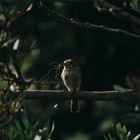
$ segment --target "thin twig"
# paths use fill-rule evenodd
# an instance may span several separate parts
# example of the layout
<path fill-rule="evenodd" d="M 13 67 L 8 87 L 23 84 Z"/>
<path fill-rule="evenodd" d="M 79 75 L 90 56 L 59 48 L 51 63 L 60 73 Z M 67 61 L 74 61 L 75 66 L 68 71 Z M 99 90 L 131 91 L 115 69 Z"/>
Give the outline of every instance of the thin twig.
<path fill-rule="evenodd" d="M 55 70 L 53 69 L 58 70 L 60 69 L 59 64 L 58 65 L 54 65 L 54 67 L 49 70 L 48 73 L 44 74 L 40 79 L 36 81 L 32 80 L 29 82 L 32 84 L 42 84 L 55 83 L 51 81 L 52 82 L 48 82 L 44 81 L 46 82 L 43 81 L 48 78 L 49 74 L 51 74 L 52 70 Z M 57 72 L 56 74 L 56 78 L 58 76 Z"/>
<path fill-rule="evenodd" d="M 124 11 L 116 6 L 107 2 L 108 1 L 100 0 L 56 0 L 54 1 L 65 2 L 72 2 L 70 3 L 75 2 L 85 2 L 83 3 L 93 2 L 95 1 L 102 10 L 103 7 L 103 9 L 111 14 L 116 17 L 120 19 L 126 20 L 127 21 L 133 24 L 138 26 L 139 28 L 140 26 L 140 19 L 133 15 L 128 12 Z"/>
<path fill-rule="evenodd" d="M 60 21 L 65 23 L 75 25 L 79 27 L 81 27 L 93 29 L 97 29 L 102 31 L 113 32 L 122 34 L 132 37 L 140 39 L 140 35 L 138 34 L 133 33 L 122 29 L 113 28 L 107 27 L 103 25 L 98 25 L 88 22 L 80 22 L 72 18 L 67 17 L 61 14 L 59 14 L 55 11 L 51 10 L 47 8 L 45 9 L 48 11 L 49 15 L 50 15 Z"/>
<path fill-rule="evenodd" d="M 122 10 L 122 9 L 117 7 L 117 6 L 111 4 L 103 0 L 95 0 L 95 1 L 97 5 L 98 6 L 102 9 L 104 10 L 102 11 L 106 11 L 115 17 L 119 19 L 124 20 L 130 23 L 139 27 L 140 27 L 140 19 L 139 19 L 133 15 L 127 12 Z"/>

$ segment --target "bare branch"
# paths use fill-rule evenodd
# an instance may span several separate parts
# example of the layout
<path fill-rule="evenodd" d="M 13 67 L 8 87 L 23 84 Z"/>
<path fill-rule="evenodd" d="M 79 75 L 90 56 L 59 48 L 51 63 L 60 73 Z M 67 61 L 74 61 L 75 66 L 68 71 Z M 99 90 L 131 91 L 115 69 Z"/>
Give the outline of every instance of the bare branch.
<path fill-rule="evenodd" d="M 58 13 L 47 8 L 46 9 L 51 16 L 62 22 L 69 24 L 75 25 L 79 27 L 90 28 L 90 29 L 94 29 L 98 30 L 96 29 L 103 31 L 112 32 L 122 34 L 132 37 L 140 39 L 140 35 L 138 34 L 133 33 L 125 30 L 121 29 L 112 28 L 101 25 L 97 25 L 89 22 L 80 22 L 72 18 L 67 17 L 61 14 L 58 14 Z"/>
<path fill-rule="evenodd" d="M 91 100 L 118 100 L 124 97 L 126 98 L 129 97 L 133 96 L 137 96 L 137 92 L 135 90 L 131 90 L 132 89 L 128 90 L 124 91 L 126 92 L 112 91 L 80 91 L 80 93 L 74 94 L 67 91 L 61 90 L 29 90 L 25 91 L 26 97 L 24 98 L 29 99 L 39 99 L 52 100 L 50 99 L 57 100 L 63 100 L 74 99 Z"/>
<path fill-rule="evenodd" d="M 123 11 L 119 8 L 116 6 L 106 2 L 103 0 L 95 0 L 97 5 L 102 9 L 103 7 L 103 10 L 108 12 L 115 17 L 122 20 L 128 21 L 128 22 L 137 26 L 140 27 L 140 19 L 139 19 L 131 14 L 125 11 Z"/>

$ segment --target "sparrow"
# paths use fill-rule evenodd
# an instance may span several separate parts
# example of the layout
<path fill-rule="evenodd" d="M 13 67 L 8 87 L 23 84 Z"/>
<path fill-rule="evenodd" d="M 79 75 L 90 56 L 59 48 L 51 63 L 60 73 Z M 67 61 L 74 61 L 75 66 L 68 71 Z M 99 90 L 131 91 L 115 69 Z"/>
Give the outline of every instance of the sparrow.
<path fill-rule="evenodd" d="M 74 93 L 75 94 L 79 92 L 81 81 L 80 67 L 79 66 L 75 61 L 71 59 L 68 59 L 66 60 L 62 63 L 60 64 L 64 67 L 63 68 L 61 75 L 61 78 L 65 86 L 70 93 Z M 70 111 L 73 112 L 80 112 L 80 104 L 78 100 L 71 100 L 70 105 Z"/>

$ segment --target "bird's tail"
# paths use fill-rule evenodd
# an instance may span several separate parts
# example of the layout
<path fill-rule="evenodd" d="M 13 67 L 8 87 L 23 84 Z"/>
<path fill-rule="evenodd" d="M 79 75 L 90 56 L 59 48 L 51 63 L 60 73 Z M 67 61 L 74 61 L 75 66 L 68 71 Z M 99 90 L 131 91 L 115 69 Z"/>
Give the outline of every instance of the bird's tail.
<path fill-rule="evenodd" d="M 80 104 L 78 100 L 71 100 L 70 107 L 71 112 L 76 113 L 80 112 Z"/>

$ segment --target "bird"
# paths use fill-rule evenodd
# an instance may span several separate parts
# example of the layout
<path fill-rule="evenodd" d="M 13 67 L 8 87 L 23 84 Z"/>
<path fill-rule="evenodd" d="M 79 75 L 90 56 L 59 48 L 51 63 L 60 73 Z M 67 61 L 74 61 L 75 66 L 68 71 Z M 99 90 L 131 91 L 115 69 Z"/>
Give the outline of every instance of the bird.
<path fill-rule="evenodd" d="M 71 59 L 67 59 L 60 64 L 62 66 L 63 66 L 62 72 L 61 74 L 61 78 L 65 87 L 66 87 L 69 92 L 75 94 L 79 92 L 81 83 L 81 75 L 80 68 L 78 64 L 78 63 Z M 70 105 L 70 111 L 74 113 L 80 112 L 80 104 L 78 100 L 71 100 Z"/>

